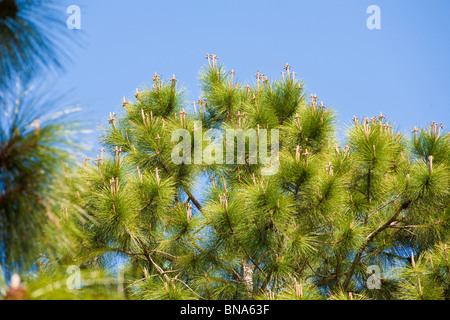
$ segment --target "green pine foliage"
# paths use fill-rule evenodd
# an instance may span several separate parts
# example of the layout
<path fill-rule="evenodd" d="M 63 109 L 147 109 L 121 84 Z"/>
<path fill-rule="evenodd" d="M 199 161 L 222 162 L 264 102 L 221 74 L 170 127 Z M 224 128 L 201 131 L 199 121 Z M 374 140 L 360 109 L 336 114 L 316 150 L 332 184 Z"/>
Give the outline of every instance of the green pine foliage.
<path fill-rule="evenodd" d="M 62 102 L 59 98 L 51 98 L 42 92 L 42 88 L 33 88 L 29 86 L 27 90 L 20 88 L 17 94 L 0 94 L 1 101 L 0 108 L 1 113 L 0 124 L 0 263 L 6 273 L 17 272 L 30 266 L 40 254 L 57 255 L 56 251 L 67 249 L 70 244 L 64 238 L 64 233 L 58 220 L 61 198 L 57 197 L 65 186 L 58 183 L 61 170 L 60 161 L 72 161 L 76 144 L 75 140 L 78 135 L 79 125 L 71 115 L 79 109 L 75 108 L 60 109 Z"/>
<path fill-rule="evenodd" d="M 65 26 L 60 19 L 60 14 L 64 10 L 60 5 L 56 5 L 53 1 L 33 0 L 2 0 L 0 3 L 0 88 L 9 90 L 13 88 L 14 81 L 17 76 L 26 79 L 42 71 L 47 71 L 55 67 L 59 69 L 62 68 L 62 60 L 69 57 L 69 51 L 60 45 L 65 36 L 63 31 Z"/>
<path fill-rule="evenodd" d="M 407 134 L 396 131 L 382 114 L 372 118 L 355 118 L 349 123 L 343 145 L 337 139 L 335 110 L 320 103 L 317 96 L 307 94 L 301 79 L 285 64 L 282 79 L 272 81 L 258 72 L 255 83 L 244 85 L 236 82 L 235 73 L 218 64 L 216 55 L 207 55 L 208 63 L 200 75 L 201 97 L 190 114 L 183 111 L 189 105 L 185 91 L 179 88 L 175 77 L 164 82 L 155 73 L 152 86 L 136 92 L 135 99 L 124 99 L 122 115 L 110 114 L 109 123 L 104 129 L 101 141 L 104 146 L 95 160 L 87 159 L 78 167 L 64 169 L 64 189 L 61 196 L 61 214 L 57 218 L 72 246 L 55 263 L 65 266 L 73 264 L 87 270 L 109 270 L 119 261 L 125 269 L 123 298 L 140 299 L 449 299 L 449 239 L 450 139 L 438 124 Z M 225 150 L 222 164 L 196 164 L 193 150 L 188 163 L 174 164 L 170 155 L 179 141 L 172 141 L 172 132 L 177 129 L 188 129 L 192 146 L 208 147 L 209 142 L 199 141 L 195 133 L 212 129 L 254 129 L 259 140 L 263 138 L 262 129 L 268 129 L 269 153 L 272 143 L 279 145 L 279 169 L 274 175 L 261 175 L 264 165 L 259 158 L 256 164 L 250 164 L 251 152 L 246 148 L 244 163 L 225 164 Z M 380 289 L 370 289 L 367 284 L 372 274 L 367 272 L 369 265 L 381 268 Z M 279 129 L 279 142 L 273 142 L 271 129 Z M 117 284 L 109 297 L 117 297 Z"/>

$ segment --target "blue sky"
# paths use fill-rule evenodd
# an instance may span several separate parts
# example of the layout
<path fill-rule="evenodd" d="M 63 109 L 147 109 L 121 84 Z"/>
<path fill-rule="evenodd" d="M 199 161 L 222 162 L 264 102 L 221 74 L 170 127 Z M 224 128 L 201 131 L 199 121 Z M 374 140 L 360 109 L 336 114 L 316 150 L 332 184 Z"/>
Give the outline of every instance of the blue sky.
<path fill-rule="evenodd" d="M 73 61 L 63 74 L 47 78 L 55 83 L 55 90 L 71 92 L 76 102 L 82 105 L 94 126 L 105 124 L 110 112 L 121 112 L 122 96 L 133 97 L 135 88 L 149 83 L 155 71 L 168 79 L 175 74 L 181 85 L 187 88 L 191 101 L 199 97 L 198 77 L 200 68 L 206 64 L 205 53 L 215 53 L 226 67 L 236 71 L 238 79 L 247 82 L 254 82 L 257 69 L 272 79 L 281 77 L 282 67 L 287 61 L 306 83 L 308 93 L 316 93 L 325 104 L 334 108 L 338 114 L 338 123 L 342 130 L 354 115 L 372 117 L 381 111 L 402 131 L 410 131 L 415 126 L 424 126 L 434 121 L 450 126 L 450 0 L 417 1 L 413 0 L 369 0 L 225 1 L 161 1 L 139 0 L 122 1 L 110 0 L 64 0 L 64 4 L 81 6 L 82 30 L 67 30 L 69 40 L 67 44 L 73 54 Z M 374 4 L 381 8 L 381 30 L 370 30 L 366 27 L 367 7 Z M 81 48 L 69 42 L 73 40 L 83 43 Z M 62 20 L 69 16 L 62 11 Z"/>

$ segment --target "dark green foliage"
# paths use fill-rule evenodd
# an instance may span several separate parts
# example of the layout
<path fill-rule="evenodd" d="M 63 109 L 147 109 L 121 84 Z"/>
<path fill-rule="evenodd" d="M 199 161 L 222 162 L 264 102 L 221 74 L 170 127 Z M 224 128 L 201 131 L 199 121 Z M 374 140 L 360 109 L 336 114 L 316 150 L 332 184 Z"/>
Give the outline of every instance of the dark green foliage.
<path fill-rule="evenodd" d="M 8 272 L 20 269 L 36 259 L 36 253 L 43 253 L 41 248 L 50 248 L 54 246 L 64 247 L 63 242 L 58 243 L 51 241 L 60 238 L 54 232 L 59 231 L 60 225 L 54 212 L 59 210 L 59 204 L 58 194 L 62 188 L 55 181 L 60 174 L 60 162 L 70 160 L 70 153 L 75 145 L 70 139 L 74 139 L 77 128 L 77 123 L 63 119 L 78 109 L 57 109 L 61 101 L 57 99 L 52 99 L 38 91 L 29 90 L 25 91 L 20 91 L 18 95 L 2 95 L 4 103 L 0 107 L 2 114 L 0 124 L 0 262 L 8 266 Z"/>
<path fill-rule="evenodd" d="M 63 21 L 59 19 L 60 15 L 61 9 L 50 1 L 34 0 L 2 0 L 0 3 L 0 89 L 6 89 L 12 79 L 18 76 L 27 79 L 34 75 L 39 71 L 43 70 L 47 70 L 51 67 L 61 68 L 61 58 L 68 58 L 68 53 L 60 44 L 64 36 L 64 26 Z"/>

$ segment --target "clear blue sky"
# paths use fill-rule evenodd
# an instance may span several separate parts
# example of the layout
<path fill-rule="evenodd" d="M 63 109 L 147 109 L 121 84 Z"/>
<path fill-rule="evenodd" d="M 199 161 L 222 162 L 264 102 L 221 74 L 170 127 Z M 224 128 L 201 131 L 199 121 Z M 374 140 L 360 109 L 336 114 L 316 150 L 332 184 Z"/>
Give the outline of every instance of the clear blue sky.
<path fill-rule="evenodd" d="M 82 32 L 67 30 L 70 39 L 79 39 L 83 45 L 81 49 L 68 43 L 74 56 L 73 63 L 67 67 L 65 74 L 55 77 L 57 90 L 71 90 L 76 101 L 86 109 L 88 117 L 96 125 L 105 124 L 110 111 L 121 112 L 122 95 L 133 97 L 135 88 L 150 83 L 154 71 L 168 79 L 174 73 L 181 84 L 187 88 L 192 100 L 199 96 L 198 72 L 205 63 L 205 53 L 217 54 L 226 67 L 235 70 L 239 79 L 247 82 L 255 81 L 254 74 L 258 70 L 271 78 L 281 77 L 282 67 L 287 61 L 306 83 L 308 92 L 317 94 L 325 104 L 337 110 L 339 125 L 347 124 L 353 116 L 375 116 L 381 111 L 401 130 L 410 130 L 415 126 L 424 126 L 433 121 L 445 123 L 447 131 L 450 125 L 450 0 L 417 1 L 413 0 L 341 0 L 253 1 L 168 1 L 136 0 L 125 1 L 107 0 L 64 0 L 65 5 L 75 4 L 81 7 Z M 381 8 L 381 30 L 370 30 L 366 28 L 367 7 L 374 4 Z M 62 19 L 69 16 L 62 11 Z"/>

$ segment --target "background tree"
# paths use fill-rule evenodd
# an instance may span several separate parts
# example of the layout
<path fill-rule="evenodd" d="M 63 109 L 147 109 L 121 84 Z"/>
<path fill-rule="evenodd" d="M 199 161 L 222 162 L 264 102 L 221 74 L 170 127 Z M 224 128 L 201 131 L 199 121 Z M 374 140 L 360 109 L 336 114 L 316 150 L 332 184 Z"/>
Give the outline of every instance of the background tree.
<path fill-rule="evenodd" d="M 12 80 L 14 85 L 16 76 L 19 76 L 24 79 L 28 79 L 41 71 L 55 68 L 61 68 L 61 61 L 69 57 L 68 53 L 61 44 L 64 37 L 64 22 L 57 18 L 60 16 L 60 8 L 51 1 L 33 0 L 2 0 L 0 3 L 0 89 L 7 90 Z"/>
<path fill-rule="evenodd" d="M 0 264 L 8 279 L 13 271 L 22 270 L 37 258 L 36 253 L 43 254 L 60 245 L 66 243 L 61 236 L 62 234 L 53 213 L 56 195 L 54 181 L 59 172 L 59 164 L 61 160 L 69 160 L 70 153 L 74 152 L 73 144 L 74 138 L 73 133 L 77 126 L 73 117 L 69 123 L 64 119 L 76 109 L 72 108 L 62 109 L 63 101 L 62 97 L 51 97 L 42 86 L 37 89 L 31 84 L 38 82 L 33 80 L 41 71 L 61 66 L 60 62 L 67 56 L 61 46 L 57 44 L 62 38 L 63 23 L 57 19 L 58 8 L 48 1 L 32 0 L 2 0 L 0 4 L 0 188 Z"/>
<path fill-rule="evenodd" d="M 19 271 L 23 267 L 27 267 L 37 258 L 39 253 L 43 254 L 47 249 L 55 245 L 64 247 L 64 243 L 58 235 L 61 230 L 54 213 L 59 201 L 56 197 L 59 189 L 63 186 L 58 186 L 54 183 L 61 170 L 59 162 L 72 160 L 78 127 L 70 116 L 74 112 L 79 110 L 75 107 L 63 109 L 57 106 L 62 102 L 57 98 L 52 98 L 43 92 L 43 88 L 28 91 L 18 88 L 17 94 L 2 94 L 4 103 L 0 108 L 2 114 L 0 122 L 0 260 L 5 272 Z"/>
<path fill-rule="evenodd" d="M 409 135 L 398 133 L 382 114 L 372 118 L 353 118 L 342 147 L 336 137 L 335 113 L 312 94 L 308 99 L 302 83 L 287 63 L 281 80 L 271 81 L 258 71 L 255 84 L 243 86 L 236 81 L 235 72 L 218 65 L 217 56 L 207 54 L 208 64 L 201 73 L 202 97 L 194 105 L 194 114 L 186 114 L 185 92 L 178 88 L 175 76 L 165 82 L 155 73 L 152 86 L 136 92 L 135 99 L 124 99 L 122 116 L 111 113 L 101 140 L 104 146 L 95 160 L 86 158 L 83 165 L 72 170 L 64 168 L 66 183 L 71 190 L 62 199 L 61 215 L 57 218 L 75 248 L 56 262 L 63 266 L 73 263 L 85 270 L 109 270 L 120 258 L 124 276 L 124 297 L 146 299 L 388 299 L 428 298 L 448 299 L 449 267 L 447 256 L 449 229 L 450 140 L 438 123 Z M 265 163 L 250 164 L 252 150 L 246 148 L 244 164 L 194 164 L 195 151 L 185 156 L 191 160 L 178 165 L 172 161 L 172 151 L 179 141 L 172 141 L 172 132 L 177 129 L 188 129 L 192 147 L 201 146 L 203 151 L 210 145 L 206 136 L 198 139 L 198 130 L 219 129 L 254 129 L 260 144 L 264 137 L 261 129 L 268 129 L 269 151 L 271 146 L 271 129 L 279 129 L 279 171 L 272 175 L 260 175 Z M 367 272 L 368 266 L 381 267 L 383 278 L 377 279 Z M 381 283 L 380 290 L 368 290 L 367 280 Z M 200 194 L 193 191 L 195 181 L 201 184 Z"/>

